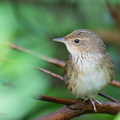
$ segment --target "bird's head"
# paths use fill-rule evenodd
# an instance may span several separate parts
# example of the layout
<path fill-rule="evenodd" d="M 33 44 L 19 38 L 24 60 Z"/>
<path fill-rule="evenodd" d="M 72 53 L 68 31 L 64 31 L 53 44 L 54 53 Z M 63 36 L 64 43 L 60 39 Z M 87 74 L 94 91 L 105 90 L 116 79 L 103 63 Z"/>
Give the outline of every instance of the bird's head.
<path fill-rule="evenodd" d="M 67 46 L 68 51 L 72 54 L 76 54 L 88 52 L 94 53 L 105 52 L 105 50 L 106 48 L 104 43 L 100 37 L 95 33 L 89 30 L 85 29 L 80 29 L 82 30 L 78 30 L 74 31 L 66 36 L 61 38 L 57 38 L 53 39 L 53 41 L 62 42 Z"/>

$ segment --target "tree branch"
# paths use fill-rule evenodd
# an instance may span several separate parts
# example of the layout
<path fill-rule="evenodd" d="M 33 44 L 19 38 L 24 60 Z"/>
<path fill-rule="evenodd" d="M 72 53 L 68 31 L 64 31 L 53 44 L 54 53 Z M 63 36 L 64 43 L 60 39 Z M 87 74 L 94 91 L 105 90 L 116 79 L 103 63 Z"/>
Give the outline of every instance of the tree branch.
<path fill-rule="evenodd" d="M 72 105 L 78 102 L 78 100 L 76 99 L 74 100 L 61 98 L 53 97 L 45 95 L 39 95 L 41 96 L 35 95 L 34 97 L 35 99 L 49 102 L 55 103 L 68 105 Z"/>
<path fill-rule="evenodd" d="M 35 99 L 40 100 L 46 101 L 49 102 L 63 104 L 68 105 L 70 106 L 65 106 L 62 108 L 61 108 L 54 112 L 44 116 L 40 117 L 34 120 L 68 120 L 74 117 L 84 114 L 91 113 L 95 113 L 95 111 L 94 110 L 91 102 L 89 101 L 85 101 L 85 103 L 83 99 L 79 99 L 78 101 L 78 99 L 74 100 L 59 98 L 43 95 L 39 96 L 36 96 Z M 113 115 L 118 114 L 116 113 L 120 112 L 120 103 L 111 102 L 99 101 L 101 104 L 95 103 L 96 109 L 97 107 L 97 111 L 96 113 L 101 113 L 105 113 Z"/>
<path fill-rule="evenodd" d="M 41 71 L 50 75 L 61 80 L 63 80 L 65 79 L 61 76 L 50 71 L 39 67 L 36 67 L 37 70 Z"/>
<path fill-rule="evenodd" d="M 34 95 L 34 97 L 35 99 L 44 101 L 51 102 L 55 103 L 68 105 L 72 105 L 78 102 L 78 99 L 73 99 L 75 100 L 61 98 L 53 97 L 45 95 Z M 114 102 L 119 103 L 120 103 L 120 101 L 117 100 L 109 96 L 102 93 L 98 93 L 98 95 L 102 96 Z"/>
<path fill-rule="evenodd" d="M 55 65 L 60 67 L 64 67 L 65 63 L 64 61 L 53 58 L 47 57 L 38 53 L 33 51 L 20 46 L 15 44 L 9 43 L 8 42 L 4 44 L 6 44 L 6 45 L 15 50 L 21 51 L 32 55 L 40 59 Z"/>
<path fill-rule="evenodd" d="M 120 88 L 120 81 L 113 80 L 111 84 L 112 85 L 116 87 Z"/>
<path fill-rule="evenodd" d="M 75 104 L 68 107 L 69 106 L 65 106 L 61 108 L 56 111 L 46 115 L 38 118 L 34 120 L 70 120 L 70 119 L 75 117 L 78 116 L 89 113 L 95 113 L 92 105 L 90 101 L 83 102 L 82 98 L 81 100 L 80 98 L 79 102 L 78 102 Z M 105 113 L 113 115 L 116 115 L 119 111 L 120 113 L 120 103 L 110 102 L 101 101 L 100 100 L 101 104 L 95 103 L 95 104 L 97 111 L 96 113 Z"/>
<path fill-rule="evenodd" d="M 112 97 L 107 95 L 103 93 L 99 93 L 97 94 L 108 99 L 114 102 L 116 102 L 120 103 L 120 101 L 117 100 Z"/>

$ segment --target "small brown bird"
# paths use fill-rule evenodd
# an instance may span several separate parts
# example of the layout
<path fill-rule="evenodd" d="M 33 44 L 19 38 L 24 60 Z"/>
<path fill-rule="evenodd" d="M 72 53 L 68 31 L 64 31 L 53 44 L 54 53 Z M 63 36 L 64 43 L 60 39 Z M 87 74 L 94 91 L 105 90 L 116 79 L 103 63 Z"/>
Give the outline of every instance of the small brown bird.
<path fill-rule="evenodd" d="M 92 104 L 95 111 L 96 111 L 96 107 L 94 103 L 99 101 L 94 100 L 95 96 L 107 85 L 110 84 L 114 77 L 114 64 L 109 55 L 106 51 L 106 47 L 103 41 L 98 35 L 91 31 L 86 29 L 80 29 L 82 30 L 78 30 L 74 31 L 66 36 L 62 38 L 57 38 L 52 40 L 59 42 L 63 42 L 66 46 L 68 50 L 70 53 L 69 59 L 67 61 L 65 67 L 64 75 L 65 83 L 69 91 L 78 98 L 79 97 L 86 97 L 85 101 L 86 100 L 90 100 Z"/>

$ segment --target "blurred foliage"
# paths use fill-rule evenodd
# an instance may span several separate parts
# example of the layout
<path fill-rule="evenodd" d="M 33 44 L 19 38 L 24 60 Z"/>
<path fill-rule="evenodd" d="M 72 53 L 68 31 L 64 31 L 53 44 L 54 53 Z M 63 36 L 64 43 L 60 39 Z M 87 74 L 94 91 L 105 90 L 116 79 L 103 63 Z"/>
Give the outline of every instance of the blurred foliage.
<path fill-rule="evenodd" d="M 53 38 L 60 37 L 64 36 L 76 29 L 90 29 L 94 31 L 100 30 L 111 31 L 119 31 L 119 25 L 117 25 L 116 21 L 110 14 L 107 6 L 107 2 L 113 6 L 120 5 L 120 0 L 78 0 L 48 0 L 20 0 L 22 1 L 15 0 L 9 1 L 0 1 L 0 61 L 0 65 L 1 69 L 0 76 L 0 120 L 15 120 L 19 119 L 26 120 L 31 120 L 33 119 L 49 113 L 63 106 L 58 104 L 49 103 L 33 99 L 32 96 L 34 93 L 50 95 L 51 96 L 66 98 L 75 98 L 66 89 L 63 82 L 48 75 L 32 68 L 27 64 L 41 67 L 62 75 L 63 69 L 57 67 L 36 58 L 30 55 L 23 52 L 19 52 L 11 49 L 6 46 L 5 42 L 9 42 L 14 43 L 47 56 L 56 58 L 64 60 L 68 57 L 68 52 L 63 44 L 51 42 Z M 107 42 L 107 39 L 104 39 L 107 44 L 107 49 L 113 59 L 115 63 L 116 69 L 116 79 L 120 81 L 120 48 L 120 44 L 114 44 L 114 39 L 112 43 Z M 102 114 L 94 115 L 85 115 L 72 119 L 75 120 L 84 119 L 91 120 L 100 119 L 109 120 L 113 120 L 114 116 Z M 102 91 L 105 93 L 112 96 L 117 99 L 120 99 L 119 89 L 112 86 L 109 86 Z M 103 100 L 107 100 L 98 96 L 97 99 Z M 118 116 L 115 120 L 119 120 Z M 9 61 L 14 60 L 15 62 Z"/>
<path fill-rule="evenodd" d="M 118 114 L 115 118 L 114 120 L 120 120 L 120 114 Z"/>

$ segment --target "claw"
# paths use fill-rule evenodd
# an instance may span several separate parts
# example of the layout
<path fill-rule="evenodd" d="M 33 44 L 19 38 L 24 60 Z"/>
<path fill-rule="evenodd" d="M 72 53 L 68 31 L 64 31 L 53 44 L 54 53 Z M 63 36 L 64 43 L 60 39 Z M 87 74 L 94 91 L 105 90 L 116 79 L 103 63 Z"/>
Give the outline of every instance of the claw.
<path fill-rule="evenodd" d="M 92 104 L 94 111 L 97 112 L 97 110 L 95 104 L 96 103 L 97 103 L 101 105 L 103 104 L 100 102 L 100 101 L 89 98 L 87 98 L 82 102 L 88 101 L 86 100 L 90 100 L 90 101 Z"/>
<path fill-rule="evenodd" d="M 92 100 L 99 104 L 103 106 L 103 105 L 100 101 L 96 100 Z"/>
<path fill-rule="evenodd" d="M 93 106 L 94 111 L 97 112 L 96 106 L 95 105 L 95 101 L 94 100 L 90 98 L 89 100 L 90 100 Z"/>

